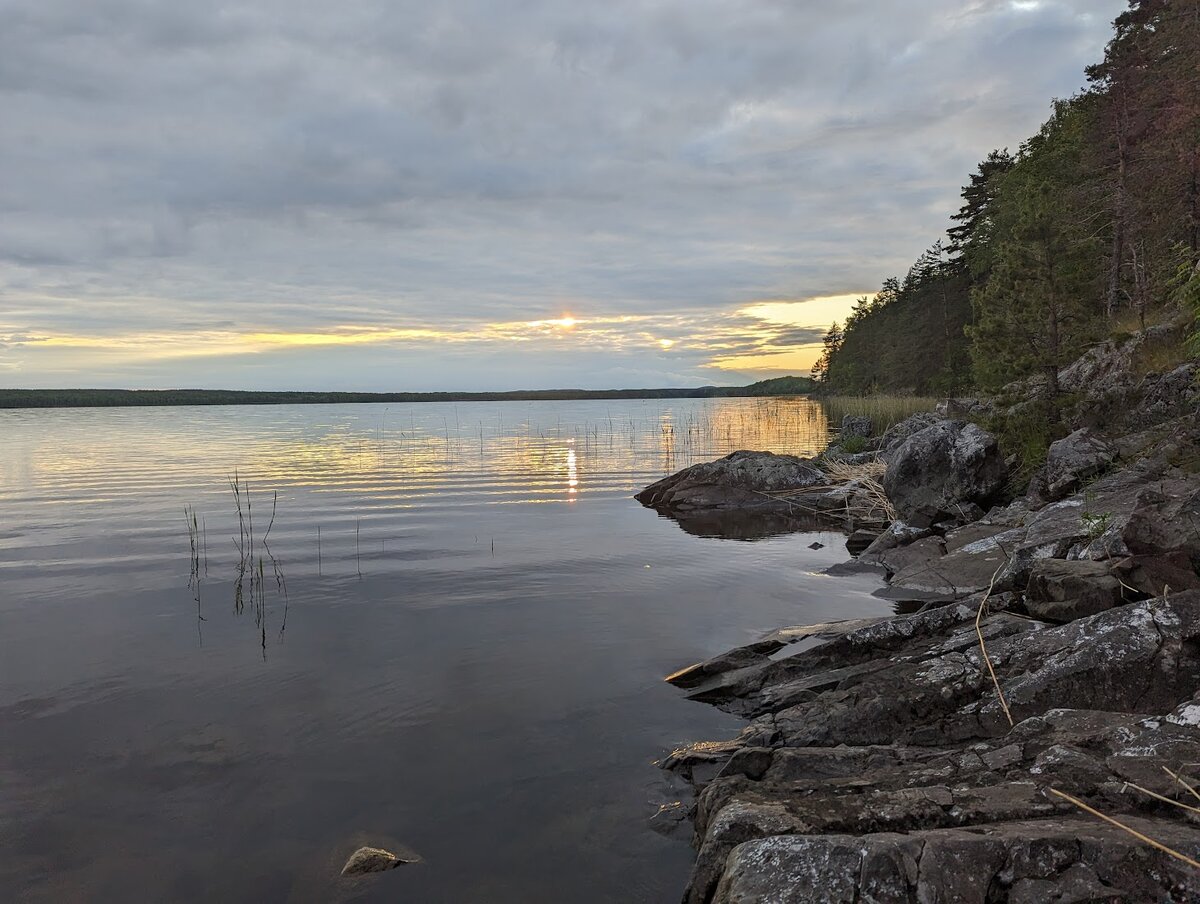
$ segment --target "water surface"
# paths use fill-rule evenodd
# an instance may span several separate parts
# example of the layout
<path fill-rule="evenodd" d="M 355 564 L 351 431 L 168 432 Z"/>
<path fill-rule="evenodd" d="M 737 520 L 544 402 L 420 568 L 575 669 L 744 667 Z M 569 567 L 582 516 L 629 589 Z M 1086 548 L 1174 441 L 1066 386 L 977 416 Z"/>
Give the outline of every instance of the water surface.
<path fill-rule="evenodd" d="M 646 820 L 672 792 L 652 762 L 679 743 L 736 734 L 740 721 L 681 698 L 660 676 L 780 625 L 879 613 L 873 580 L 815 574 L 846 555 L 837 534 L 789 533 L 749 542 L 690 532 L 632 501 L 631 494 L 664 473 L 744 447 L 813 455 L 827 440 L 821 407 L 806 400 L 689 400 L 0 411 L 0 899 L 39 902 L 177 901 L 652 902 L 677 900 L 693 856 L 687 841 L 654 834 Z M 355 885 L 337 881 L 336 871 L 350 847 L 372 841 L 407 845 L 425 861 Z M 263 561 L 261 609 L 243 586 L 242 612 L 235 607 L 239 527 L 229 480 L 235 474 L 249 503 L 256 537 L 251 572 Z M 195 512 L 197 554 L 192 557 L 184 509 Z"/>

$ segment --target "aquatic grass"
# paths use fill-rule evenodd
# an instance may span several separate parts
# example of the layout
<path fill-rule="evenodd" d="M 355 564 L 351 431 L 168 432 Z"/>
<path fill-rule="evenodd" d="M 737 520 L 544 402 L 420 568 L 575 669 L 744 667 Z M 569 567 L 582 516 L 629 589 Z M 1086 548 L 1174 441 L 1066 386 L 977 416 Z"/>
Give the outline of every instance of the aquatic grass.
<path fill-rule="evenodd" d="M 872 395 L 868 396 L 831 396 L 818 399 L 826 410 L 830 426 L 841 425 L 843 418 L 848 415 L 870 417 L 874 434 L 881 434 L 895 424 L 915 414 L 933 411 L 939 401 L 937 397 L 914 396 Z"/>
<path fill-rule="evenodd" d="M 197 629 L 202 644 L 201 622 L 205 620 L 202 615 L 201 594 L 200 528 L 194 507 L 184 506 L 185 523 L 188 531 L 190 552 L 190 573 L 188 586 L 193 593 L 196 604 L 197 622 Z M 205 571 L 207 568 L 207 554 L 205 550 Z"/>
<path fill-rule="evenodd" d="M 238 536 L 234 543 L 238 554 L 237 565 L 237 573 L 235 579 L 235 593 L 234 608 L 236 613 L 240 614 L 244 607 L 244 584 L 245 574 L 249 558 L 248 537 L 245 512 L 243 504 L 243 486 L 236 469 L 233 474 L 228 480 L 234 498 L 238 529 Z"/>
<path fill-rule="evenodd" d="M 272 506 L 265 533 L 256 541 L 261 550 L 256 550 L 252 495 L 249 482 L 243 481 L 236 469 L 227 480 L 233 495 L 238 528 L 234 544 L 238 554 L 234 584 L 234 609 L 237 614 L 243 613 L 247 597 L 253 607 L 264 658 L 266 653 L 267 608 L 266 597 L 266 561 L 270 562 L 277 594 L 283 601 L 284 608 L 280 631 L 281 640 L 285 629 L 289 602 L 286 579 L 282 564 L 270 546 L 270 535 L 277 517 L 278 493 L 272 493 Z"/>

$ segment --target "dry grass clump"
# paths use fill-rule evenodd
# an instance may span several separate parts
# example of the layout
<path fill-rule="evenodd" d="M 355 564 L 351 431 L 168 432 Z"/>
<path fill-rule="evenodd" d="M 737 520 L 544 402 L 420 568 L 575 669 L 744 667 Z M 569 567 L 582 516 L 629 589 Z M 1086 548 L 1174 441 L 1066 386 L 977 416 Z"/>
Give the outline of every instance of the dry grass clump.
<path fill-rule="evenodd" d="M 831 460 L 822 463 L 822 470 L 836 482 L 847 482 L 853 480 L 867 479 L 878 481 L 886 471 L 886 464 L 881 460 L 872 458 L 872 460 L 856 464 L 843 461 Z"/>
<path fill-rule="evenodd" d="M 837 484 L 855 483 L 858 488 L 858 495 L 865 503 L 866 517 L 861 520 L 867 520 L 881 513 L 887 521 L 896 521 L 898 516 L 881 483 L 882 476 L 886 470 L 886 465 L 882 460 L 874 459 L 869 461 L 857 464 L 839 461 L 831 461 L 823 463 L 823 471 Z"/>

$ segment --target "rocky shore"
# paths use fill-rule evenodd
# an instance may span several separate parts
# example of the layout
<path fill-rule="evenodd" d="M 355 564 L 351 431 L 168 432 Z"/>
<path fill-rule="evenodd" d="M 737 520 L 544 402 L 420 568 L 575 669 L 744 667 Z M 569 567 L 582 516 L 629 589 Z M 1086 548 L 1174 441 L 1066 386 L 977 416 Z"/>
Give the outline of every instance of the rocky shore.
<path fill-rule="evenodd" d="M 817 461 L 747 451 L 685 470 L 644 490 L 638 499 L 685 522 L 725 513 L 770 519 L 834 518 L 846 528 L 854 557 L 842 569 L 877 569 L 903 616 L 780 630 L 754 644 L 721 654 L 669 676 L 689 698 L 743 716 L 748 724 L 733 741 L 700 742 L 674 752 L 661 765 L 695 789 L 690 808 L 697 858 L 684 899 L 689 904 L 764 902 L 1200 902 L 1200 727 L 1200 424 L 1195 362 L 1163 374 L 1137 372 L 1137 346 L 1155 339 L 1142 335 L 1095 349 L 1059 376 L 1078 397 L 1065 430 L 1034 477 L 1018 487 L 998 442 L 976 422 L 1003 411 L 995 401 L 956 400 L 894 426 L 853 456 L 833 448 Z M 845 433 L 872 433 L 858 422 L 844 424 Z M 1036 396 L 1032 384 L 1010 395 Z"/>

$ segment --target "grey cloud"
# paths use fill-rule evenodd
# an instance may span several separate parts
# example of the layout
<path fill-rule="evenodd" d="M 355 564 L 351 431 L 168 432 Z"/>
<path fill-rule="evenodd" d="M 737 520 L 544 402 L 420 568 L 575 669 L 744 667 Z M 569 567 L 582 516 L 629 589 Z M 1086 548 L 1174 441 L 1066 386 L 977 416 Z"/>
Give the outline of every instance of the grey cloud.
<path fill-rule="evenodd" d="M 730 311 L 754 299 L 867 291 L 906 265 L 941 232 L 969 170 L 994 146 L 1014 146 L 1045 117 L 1050 99 L 1078 89 L 1083 66 L 1099 55 L 1121 0 L 1047 0 L 1025 11 L 1004 0 L 824 3 L 775 0 L 615 0 L 605 3 L 377 0 L 253 0 L 232 6 L 158 0 L 7 0 L 0 42 L 0 330 L 90 329 L 108 335 L 131 329 L 319 328 L 348 323 L 402 325 L 439 318 L 510 320 L 574 314 Z M 633 369 L 667 373 L 663 362 L 646 357 Z"/>

